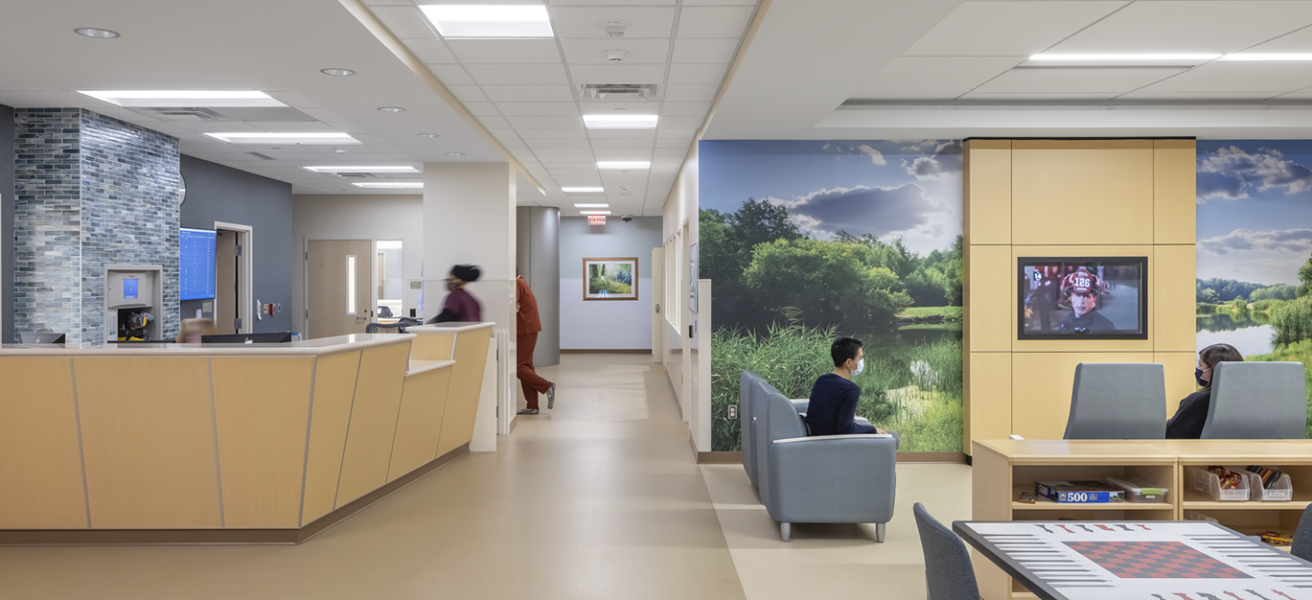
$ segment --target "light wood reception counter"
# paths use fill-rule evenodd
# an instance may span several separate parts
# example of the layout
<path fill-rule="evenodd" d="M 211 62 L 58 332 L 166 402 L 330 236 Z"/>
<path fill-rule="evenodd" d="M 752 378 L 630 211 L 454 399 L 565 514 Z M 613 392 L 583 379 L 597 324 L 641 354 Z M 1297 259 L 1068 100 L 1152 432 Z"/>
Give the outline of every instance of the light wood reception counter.
<path fill-rule="evenodd" d="M 451 340 L 451 359 L 412 355 L 416 334 L 353 335 L 280 344 L 216 345 L 167 344 L 114 347 L 0 346 L 0 543 L 299 543 L 467 451 L 480 392 L 491 323 L 469 327 Z"/>

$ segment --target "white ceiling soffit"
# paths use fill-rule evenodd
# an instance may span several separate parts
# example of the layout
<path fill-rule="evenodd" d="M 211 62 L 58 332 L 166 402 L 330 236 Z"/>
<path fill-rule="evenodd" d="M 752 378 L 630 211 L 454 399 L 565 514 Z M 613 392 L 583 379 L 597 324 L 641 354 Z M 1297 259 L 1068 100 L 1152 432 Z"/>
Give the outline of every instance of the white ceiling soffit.
<path fill-rule="evenodd" d="M 363 191 L 337 175 L 314 173 L 300 167 L 319 165 L 411 165 L 446 161 L 497 162 L 505 159 L 450 107 L 409 71 L 338 3 L 315 0 L 225 0 L 217 11 L 213 4 L 156 0 L 69 0 L 61 2 L 30 2 L 5 10 L 12 18 L 0 19 L 0 55 L 11 59 L 0 61 L 0 103 L 17 107 L 80 107 L 179 137 L 182 153 L 293 184 L 293 194 L 408 193 L 403 191 Z M 214 110 L 231 118 L 217 121 L 178 119 L 125 109 L 78 94 L 72 90 L 118 90 L 261 90 L 295 110 L 281 114 L 224 108 Z M 364 143 L 350 146 L 251 145 L 233 146 L 202 136 L 201 132 L 283 132 L 347 132 Z M 73 34 L 72 28 L 91 25 L 122 33 L 119 39 L 90 39 Z M 352 77 L 329 77 L 319 71 L 330 66 L 356 70 Z M 402 106 L 408 110 L 393 115 L 376 110 L 381 106 Z M 420 132 L 439 133 L 439 138 L 417 137 Z M 447 152 L 464 152 L 464 157 L 447 156 Z"/>
<path fill-rule="evenodd" d="M 1312 2 L 1244 0 L 1125 1 L 889 2 L 775 0 L 708 130 L 708 139 L 830 139 L 996 136 L 1074 136 L 1147 135 L 1292 138 L 1312 136 L 1312 62 L 1203 62 L 1197 65 L 1144 65 L 1152 68 L 1045 67 L 1027 59 L 1037 53 L 1312 53 Z"/>
<path fill-rule="evenodd" d="M 577 215 L 576 199 L 565 196 L 560 187 L 602 186 L 605 193 L 588 195 L 591 203 L 608 203 L 613 215 L 660 216 L 678 170 L 698 128 L 702 126 L 757 7 L 757 0 L 549 0 L 545 3 L 555 37 L 538 39 L 443 39 L 423 17 L 417 5 L 477 3 L 471 0 L 362 0 L 368 8 L 489 133 L 547 192 L 533 200 L 520 193 L 520 203 L 562 207 L 562 215 Z M 659 115 L 656 129 L 585 129 L 582 115 Z M 643 98 L 591 98 L 580 86 L 654 86 L 654 95 Z M 598 170 L 597 161 L 650 161 L 651 169 Z M 625 27 L 623 37 L 609 37 L 598 23 L 616 21 Z M 620 51 L 621 61 L 611 61 L 607 51 Z"/>

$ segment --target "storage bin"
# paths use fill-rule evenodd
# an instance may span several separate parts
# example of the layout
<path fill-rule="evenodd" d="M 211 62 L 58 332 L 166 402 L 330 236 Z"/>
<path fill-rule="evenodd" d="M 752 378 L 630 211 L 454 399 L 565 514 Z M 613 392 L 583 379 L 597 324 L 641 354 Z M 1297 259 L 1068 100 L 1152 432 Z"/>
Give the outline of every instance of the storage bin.
<path fill-rule="evenodd" d="M 1293 496 L 1292 481 L 1288 473 L 1282 474 L 1273 487 L 1268 489 L 1262 487 L 1261 475 L 1255 473 L 1243 471 L 1247 479 L 1251 491 L 1250 499 L 1256 501 L 1291 501 Z"/>
<path fill-rule="evenodd" d="M 1219 477 L 1202 467 L 1188 467 L 1193 489 L 1207 496 L 1214 501 L 1234 501 L 1238 502 L 1247 501 L 1250 495 L 1249 477 L 1241 476 L 1238 489 L 1222 489 Z M 1224 467 L 1228 470 L 1240 473 L 1242 475 L 1247 473 L 1243 468 Z"/>
<path fill-rule="evenodd" d="M 1139 477 L 1120 478 L 1112 477 L 1106 477 L 1107 484 L 1124 490 L 1126 502 L 1166 502 L 1169 489 Z"/>
<path fill-rule="evenodd" d="M 1204 513 L 1197 511 L 1188 510 L 1183 513 L 1184 520 L 1189 521 L 1204 521 L 1220 525 L 1218 520 Z"/>

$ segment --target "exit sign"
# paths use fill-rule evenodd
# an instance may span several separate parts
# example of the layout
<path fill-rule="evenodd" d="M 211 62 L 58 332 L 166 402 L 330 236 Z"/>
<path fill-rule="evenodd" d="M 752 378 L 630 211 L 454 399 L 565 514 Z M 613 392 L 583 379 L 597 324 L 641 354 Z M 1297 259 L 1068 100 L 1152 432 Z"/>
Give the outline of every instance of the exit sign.
<path fill-rule="evenodd" d="M 588 225 L 606 225 L 606 215 L 588 215 Z"/>

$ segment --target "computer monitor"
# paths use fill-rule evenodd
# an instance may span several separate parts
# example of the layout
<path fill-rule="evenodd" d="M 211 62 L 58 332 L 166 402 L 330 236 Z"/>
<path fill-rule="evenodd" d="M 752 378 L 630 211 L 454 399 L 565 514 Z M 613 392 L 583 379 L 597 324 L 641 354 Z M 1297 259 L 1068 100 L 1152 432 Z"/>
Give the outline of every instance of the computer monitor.
<path fill-rule="evenodd" d="M 20 339 L 23 344 L 65 344 L 66 334 L 60 333 L 20 333 Z"/>
<path fill-rule="evenodd" d="M 292 336 L 291 332 L 276 332 L 271 333 L 231 334 L 205 335 L 201 337 L 202 343 L 246 344 L 261 343 L 284 343 L 292 341 Z"/>

